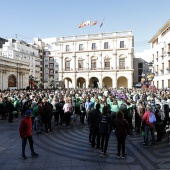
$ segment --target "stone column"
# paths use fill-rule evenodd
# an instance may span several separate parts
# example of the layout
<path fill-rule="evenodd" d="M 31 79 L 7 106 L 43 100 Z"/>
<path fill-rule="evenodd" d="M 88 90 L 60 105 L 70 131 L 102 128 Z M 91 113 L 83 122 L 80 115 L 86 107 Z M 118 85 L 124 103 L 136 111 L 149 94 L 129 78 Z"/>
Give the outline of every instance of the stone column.
<path fill-rule="evenodd" d="M 2 91 L 2 82 L 3 84 L 2 75 L 2 70 L 0 70 L 0 88 Z"/>
<path fill-rule="evenodd" d="M 69 80 L 66 80 L 67 84 L 67 88 L 69 88 Z"/>
<path fill-rule="evenodd" d="M 73 57 L 73 71 L 76 71 L 76 56 L 74 52 Z"/>
<path fill-rule="evenodd" d="M 9 80 L 5 81 L 5 77 L 4 79 L 6 71 L 4 70 L 2 70 L 2 90 L 3 90 L 9 86 L 4 84 Z"/>
<path fill-rule="evenodd" d="M 131 72 L 128 77 L 128 88 L 132 88 L 133 86 L 133 79 L 132 72 Z"/>
<path fill-rule="evenodd" d="M 104 61 L 102 57 L 102 53 L 100 53 L 100 64 L 101 70 L 103 70 L 104 64 L 103 63 Z"/>
<path fill-rule="evenodd" d="M 117 88 L 117 71 L 113 73 L 112 80 L 112 86 L 113 88 Z"/>
<path fill-rule="evenodd" d="M 86 61 L 85 59 L 86 63 L 86 69 L 87 73 L 86 84 L 86 88 L 88 88 L 89 84 L 89 73 L 90 65 L 89 61 L 90 63 L 89 58 L 89 54 L 87 52 L 86 57 Z"/>
<path fill-rule="evenodd" d="M 113 67 L 113 69 L 117 69 L 117 64 L 118 66 L 117 61 L 117 52 L 115 51 L 113 51 L 113 62 L 111 62 L 115 64 L 111 67 Z"/>
<path fill-rule="evenodd" d="M 63 81 L 63 54 L 60 54 L 59 59 L 59 81 Z"/>
<path fill-rule="evenodd" d="M 131 50 L 128 52 L 129 63 L 128 61 L 128 64 L 130 64 L 125 66 L 128 67 L 130 69 L 134 69 L 132 68 L 133 66 L 133 54 Z"/>
<path fill-rule="evenodd" d="M 86 88 L 88 88 L 89 84 L 89 78 L 87 76 L 86 81 Z"/>

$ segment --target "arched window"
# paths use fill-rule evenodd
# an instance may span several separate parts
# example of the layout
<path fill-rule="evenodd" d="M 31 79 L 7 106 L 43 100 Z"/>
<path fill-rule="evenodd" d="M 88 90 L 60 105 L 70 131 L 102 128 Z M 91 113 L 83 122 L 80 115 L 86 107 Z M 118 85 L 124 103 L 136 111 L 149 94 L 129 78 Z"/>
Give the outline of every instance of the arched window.
<path fill-rule="evenodd" d="M 70 59 L 68 58 L 66 58 L 65 63 L 65 71 L 70 71 Z"/>
<path fill-rule="evenodd" d="M 84 60 L 80 59 L 78 61 L 78 70 L 83 70 L 83 61 Z"/>
<path fill-rule="evenodd" d="M 105 59 L 104 62 L 104 69 L 110 69 L 110 59 Z"/>
<path fill-rule="evenodd" d="M 16 80 L 15 76 L 11 75 L 8 79 L 8 87 L 16 87 Z"/>
<path fill-rule="evenodd" d="M 125 60 L 126 56 L 125 55 L 121 55 L 119 58 L 119 69 L 125 69 Z"/>
<path fill-rule="evenodd" d="M 97 63 L 96 65 L 97 61 L 98 58 L 94 56 L 92 57 L 91 58 L 91 70 L 96 70 L 96 67 Z"/>

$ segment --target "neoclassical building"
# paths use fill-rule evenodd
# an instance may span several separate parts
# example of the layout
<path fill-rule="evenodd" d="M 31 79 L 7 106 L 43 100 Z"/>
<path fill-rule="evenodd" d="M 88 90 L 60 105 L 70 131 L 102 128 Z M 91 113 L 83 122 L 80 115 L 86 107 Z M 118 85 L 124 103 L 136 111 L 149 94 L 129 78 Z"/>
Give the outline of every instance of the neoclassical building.
<path fill-rule="evenodd" d="M 59 80 L 64 82 L 64 86 L 67 88 L 74 87 L 99 87 L 99 88 L 107 86 L 108 87 L 117 88 L 121 87 L 132 88 L 133 84 L 133 72 L 134 42 L 134 36 L 131 31 L 125 31 L 119 32 L 106 33 L 83 35 L 77 36 L 63 37 L 56 39 L 59 47 L 59 53 L 57 54 L 59 58 Z"/>
<path fill-rule="evenodd" d="M 29 71 L 30 71 L 29 67 L 29 63 L 23 63 L 22 61 L 14 59 L 9 59 L 11 58 L 3 57 L 0 53 L 0 90 L 3 90 L 8 88 L 11 89 L 21 89 L 26 88 L 29 84 Z"/>

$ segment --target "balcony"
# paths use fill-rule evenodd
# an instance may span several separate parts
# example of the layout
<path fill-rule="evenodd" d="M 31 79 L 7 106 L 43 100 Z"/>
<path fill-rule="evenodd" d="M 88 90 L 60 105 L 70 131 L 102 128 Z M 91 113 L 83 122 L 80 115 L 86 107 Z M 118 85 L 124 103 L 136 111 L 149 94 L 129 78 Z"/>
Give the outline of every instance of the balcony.
<path fill-rule="evenodd" d="M 108 67 L 104 67 L 104 70 L 110 70 L 112 68 Z"/>
<path fill-rule="evenodd" d="M 71 68 L 65 68 L 65 71 L 71 71 Z"/>

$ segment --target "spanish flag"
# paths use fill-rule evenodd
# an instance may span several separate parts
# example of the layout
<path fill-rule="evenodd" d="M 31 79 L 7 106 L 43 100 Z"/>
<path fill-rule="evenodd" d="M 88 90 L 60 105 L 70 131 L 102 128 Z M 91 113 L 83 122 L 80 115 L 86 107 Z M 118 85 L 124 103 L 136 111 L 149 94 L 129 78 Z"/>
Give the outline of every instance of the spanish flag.
<path fill-rule="evenodd" d="M 90 26 L 90 20 L 87 20 L 87 21 L 83 23 L 83 26 Z"/>

